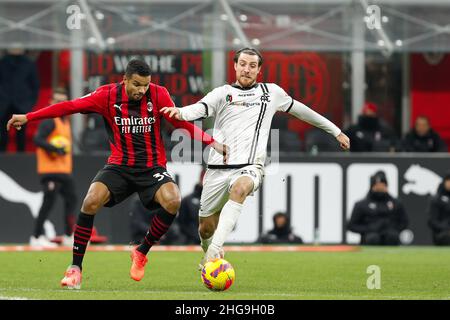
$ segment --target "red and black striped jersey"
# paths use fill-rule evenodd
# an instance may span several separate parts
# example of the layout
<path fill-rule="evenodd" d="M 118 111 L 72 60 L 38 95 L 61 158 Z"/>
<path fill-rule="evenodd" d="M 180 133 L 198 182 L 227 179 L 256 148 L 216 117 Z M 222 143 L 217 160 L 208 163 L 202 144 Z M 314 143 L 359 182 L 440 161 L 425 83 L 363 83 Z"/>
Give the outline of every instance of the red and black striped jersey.
<path fill-rule="evenodd" d="M 167 161 L 161 131 L 161 118 L 163 117 L 176 127 L 186 129 L 193 138 L 208 144 L 214 142 L 213 138 L 191 123 L 170 118 L 159 110 L 164 107 L 170 107 L 175 106 L 166 88 L 151 83 L 146 95 L 139 101 L 128 100 L 124 82 L 101 86 L 95 91 L 83 97 L 69 101 L 58 103 L 25 115 L 29 121 L 62 116 L 79 112 L 84 113 L 97 113 L 103 116 L 108 134 L 111 150 L 111 154 L 108 160 L 108 164 L 113 164 L 139 168 L 159 166 L 165 167 Z"/>

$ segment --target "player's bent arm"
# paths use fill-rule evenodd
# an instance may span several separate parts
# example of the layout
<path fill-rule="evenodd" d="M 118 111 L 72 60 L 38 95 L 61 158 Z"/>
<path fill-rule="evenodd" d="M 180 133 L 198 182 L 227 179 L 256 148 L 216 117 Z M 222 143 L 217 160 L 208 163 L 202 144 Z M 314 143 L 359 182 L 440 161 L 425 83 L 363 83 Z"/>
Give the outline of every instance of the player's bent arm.
<path fill-rule="evenodd" d="M 319 128 L 336 137 L 342 132 L 336 125 L 326 118 L 308 107 L 297 100 L 293 100 L 293 103 L 288 112 L 297 118 L 302 120 L 314 126 Z"/>
<path fill-rule="evenodd" d="M 44 120 L 39 126 L 37 132 L 33 138 L 34 143 L 39 147 L 43 148 L 45 151 L 50 152 L 56 152 L 57 148 L 48 142 L 47 139 L 55 128 L 55 124 L 54 120 Z"/>
<path fill-rule="evenodd" d="M 164 116 L 174 127 L 179 128 L 185 129 L 187 130 L 190 137 L 196 140 L 201 141 L 205 144 L 208 145 L 214 142 L 215 141 L 212 136 L 211 136 L 190 122 L 177 120 L 178 119 L 170 118 L 168 115 L 164 114 Z"/>

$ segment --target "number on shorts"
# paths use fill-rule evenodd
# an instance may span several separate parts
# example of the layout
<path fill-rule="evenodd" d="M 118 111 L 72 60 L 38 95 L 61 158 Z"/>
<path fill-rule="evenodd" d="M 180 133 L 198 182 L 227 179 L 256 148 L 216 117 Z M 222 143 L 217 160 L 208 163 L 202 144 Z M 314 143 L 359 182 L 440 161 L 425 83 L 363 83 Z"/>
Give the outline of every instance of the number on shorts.
<path fill-rule="evenodd" d="M 165 172 L 164 171 L 161 175 L 161 173 L 157 173 L 152 176 L 157 179 L 158 179 L 158 182 L 164 179 L 164 176 L 167 176 L 165 177 L 171 178 L 171 175 L 169 173 Z"/>

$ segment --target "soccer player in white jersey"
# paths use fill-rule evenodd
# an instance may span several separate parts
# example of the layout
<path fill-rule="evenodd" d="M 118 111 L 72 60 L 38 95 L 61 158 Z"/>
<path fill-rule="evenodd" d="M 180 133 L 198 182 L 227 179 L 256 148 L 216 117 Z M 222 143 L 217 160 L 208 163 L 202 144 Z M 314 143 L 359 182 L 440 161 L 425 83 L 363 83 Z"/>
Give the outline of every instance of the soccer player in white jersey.
<path fill-rule="evenodd" d="M 324 130 L 336 138 L 342 149 L 348 150 L 350 146 L 349 138 L 335 125 L 327 119 L 291 97 L 275 83 L 258 83 L 256 80 L 262 64 L 262 55 L 254 48 L 244 48 L 236 52 L 234 59 L 234 66 L 236 73 L 236 82 L 231 85 L 225 85 L 215 88 L 197 103 L 181 108 L 171 107 L 160 109 L 178 120 L 192 121 L 203 118 L 215 117 L 213 138 L 230 147 L 225 161 L 223 156 L 211 148 L 208 161 L 208 169 L 204 177 L 204 184 L 200 202 L 199 219 L 199 233 L 202 247 L 205 253 L 201 263 L 223 256 L 223 244 L 236 225 L 246 197 L 253 194 L 261 185 L 264 174 L 264 166 L 269 132 L 273 116 L 278 111 L 286 112 L 308 123 Z"/>

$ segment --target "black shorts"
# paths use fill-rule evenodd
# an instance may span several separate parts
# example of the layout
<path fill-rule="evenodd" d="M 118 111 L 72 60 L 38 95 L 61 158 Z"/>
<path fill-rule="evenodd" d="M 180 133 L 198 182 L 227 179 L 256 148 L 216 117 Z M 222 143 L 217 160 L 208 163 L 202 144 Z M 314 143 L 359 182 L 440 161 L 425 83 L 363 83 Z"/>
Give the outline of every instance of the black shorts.
<path fill-rule="evenodd" d="M 123 201 L 135 192 L 137 192 L 142 203 L 147 209 L 152 210 L 158 207 L 160 205 L 153 201 L 154 197 L 160 186 L 168 182 L 175 182 L 164 167 L 141 168 L 133 168 L 117 165 L 107 165 L 98 172 L 92 182 L 101 182 L 107 186 L 111 194 L 111 200 L 104 206 L 111 207 Z"/>

